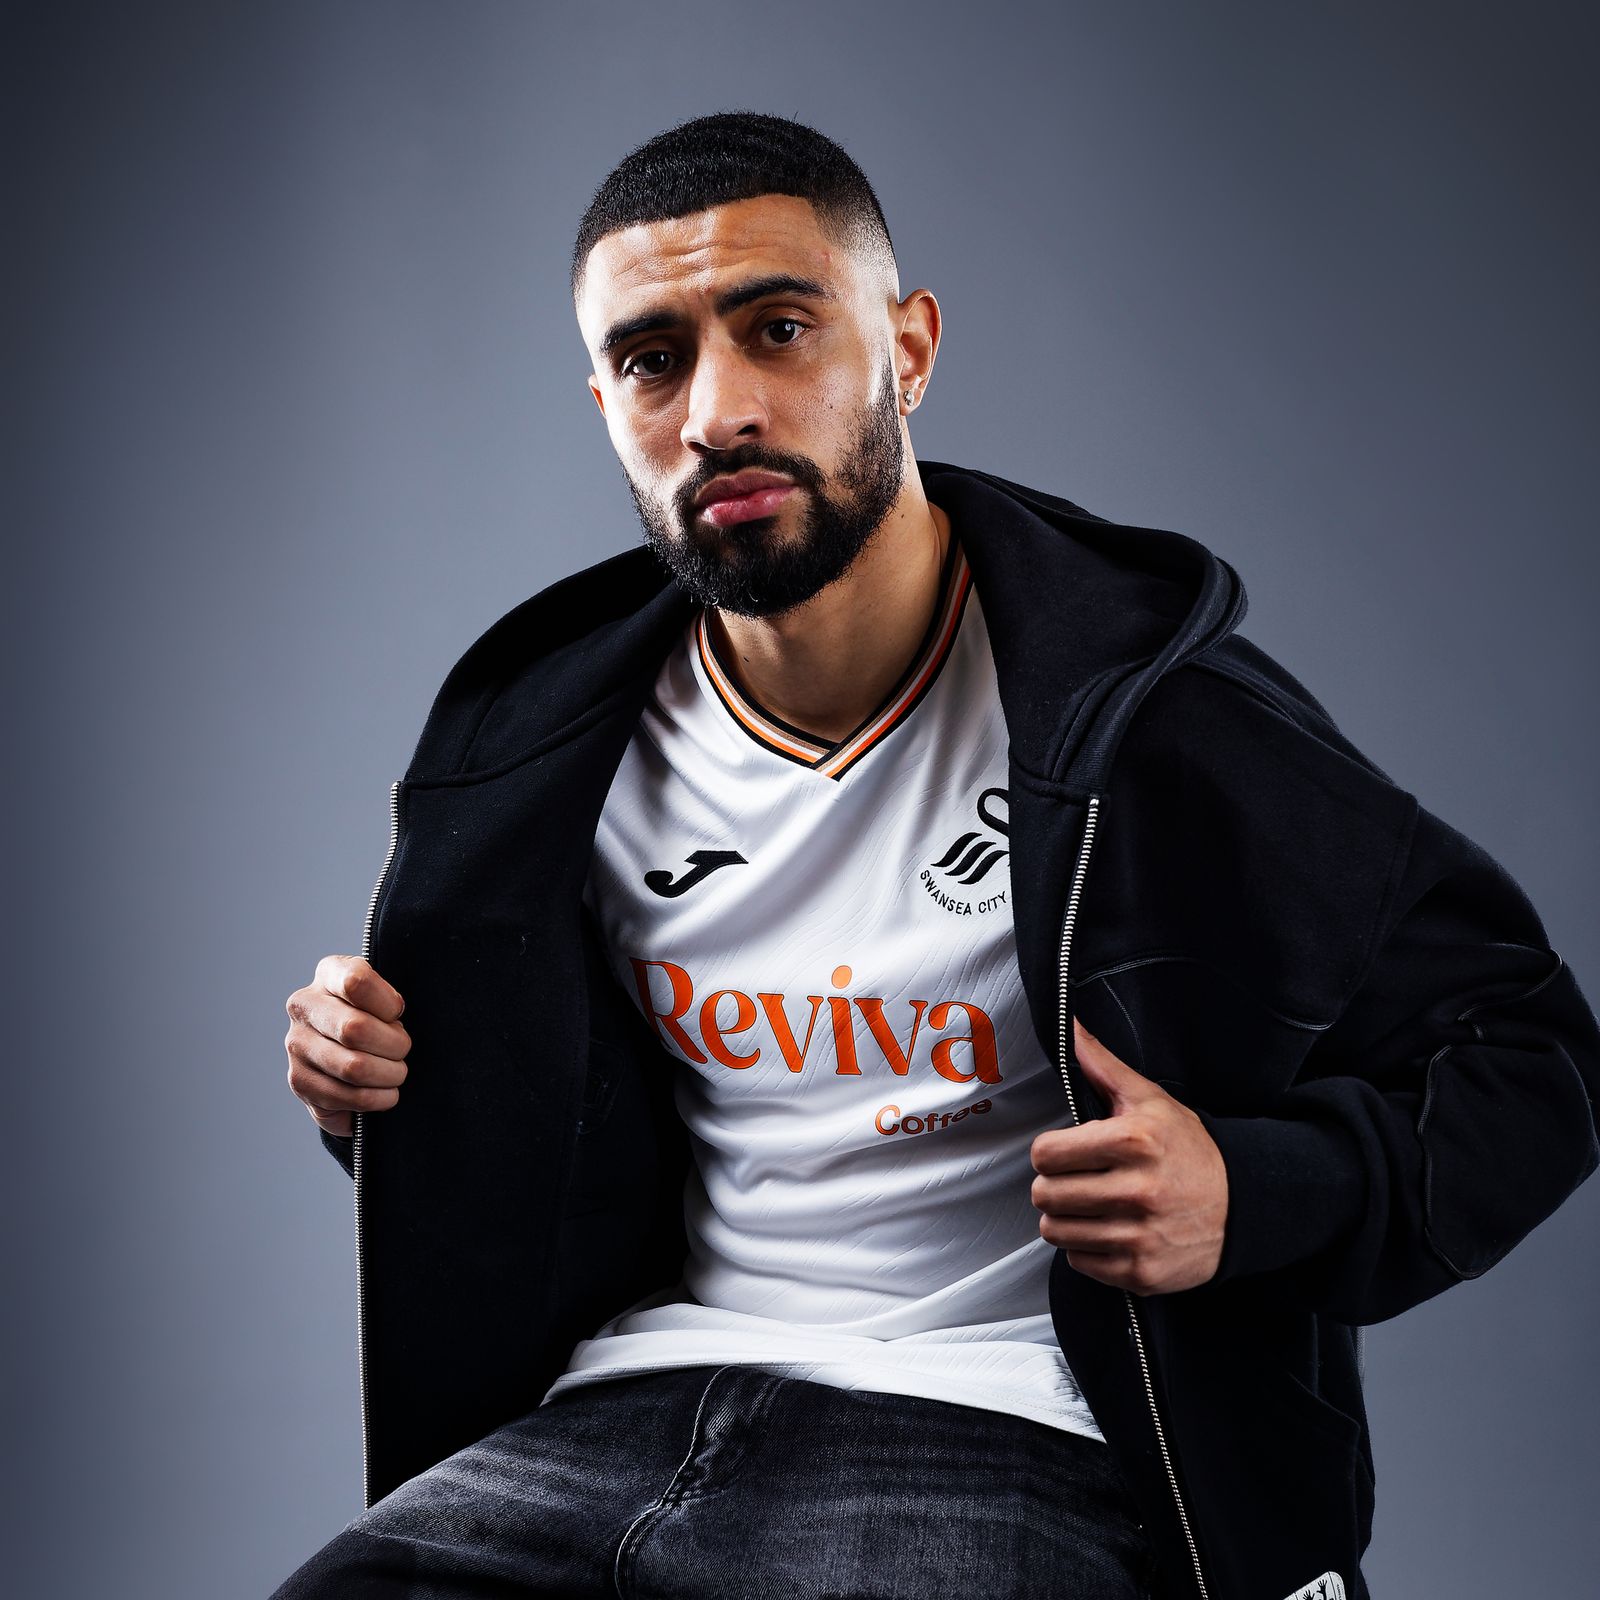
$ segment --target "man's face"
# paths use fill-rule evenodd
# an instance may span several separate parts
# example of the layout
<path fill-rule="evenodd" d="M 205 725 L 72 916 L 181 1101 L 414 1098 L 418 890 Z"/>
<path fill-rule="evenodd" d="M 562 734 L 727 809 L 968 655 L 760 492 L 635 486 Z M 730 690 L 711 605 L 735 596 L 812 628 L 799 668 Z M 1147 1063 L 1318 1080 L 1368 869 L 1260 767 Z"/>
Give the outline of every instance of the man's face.
<path fill-rule="evenodd" d="M 606 235 L 591 252 L 577 310 L 595 368 L 590 380 L 651 546 L 698 602 L 750 617 L 789 611 L 844 574 L 901 494 L 906 459 L 893 349 L 894 284 L 876 258 L 846 248 L 823 232 L 809 203 L 794 196 L 768 195 Z M 752 472 L 783 480 L 775 486 L 720 500 L 730 475 Z"/>

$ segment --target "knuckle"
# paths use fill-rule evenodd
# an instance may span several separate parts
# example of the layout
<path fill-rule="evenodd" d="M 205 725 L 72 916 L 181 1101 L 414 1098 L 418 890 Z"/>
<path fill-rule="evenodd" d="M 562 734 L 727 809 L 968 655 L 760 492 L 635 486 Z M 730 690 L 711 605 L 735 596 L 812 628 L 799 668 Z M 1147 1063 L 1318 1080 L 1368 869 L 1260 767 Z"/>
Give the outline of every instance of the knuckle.
<path fill-rule="evenodd" d="M 1037 1172 L 1048 1173 L 1060 1158 L 1062 1152 L 1060 1140 L 1052 1130 L 1035 1136 L 1030 1149 L 1031 1163 Z"/>
<path fill-rule="evenodd" d="M 313 1098 L 314 1085 L 305 1072 L 296 1065 L 291 1067 L 287 1075 L 287 1079 L 290 1090 L 295 1098 L 310 1109 L 315 1109 L 321 1105 L 321 1097 Z"/>
<path fill-rule="evenodd" d="M 1126 1126 L 1122 1130 L 1122 1148 L 1128 1156 L 1138 1159 L 1148 1158 L 1154 1154 L 1157 1148 L 1157 1137 L 1154 1129 L 1145 1120 L 1135 1117 L 1128 1117 Z"/>
<path fill-rule="evenodd" d="M 360 1052 L 352 1049 L 342 1049 L 336 1058 L 339 1067 L 338 1076 L 354 1085 L 365 1085 L 371 1080 L 372 1074 L 371 1058 Z"/>
<path fill-rule="evenodd" d="M 1154 1288 L 1155 1276 L 1153 1264 L 1139 1250 L 1134 1250 L 1124 1271 L 1124 1285 L 1133 1292 L 1143 1295 L 1149 1293 Z"/>
<path fill-rule="evenodd" d="M 1110 1286 L 1121 1288 L 1126 1287 L 1126 1275 L 1121 1263 L 1114 1257 L 1103 1254 L 1081 1254 L 1071 1263 L 1080 1271 Z"/>
<path fill-rule="evenodd" d="M 360 981 L 359 958 L 343 955 L 336 955 L 325 958 L 318 968 L 319 977 L 325 990 L 341 998 L 350 999 Z"/>

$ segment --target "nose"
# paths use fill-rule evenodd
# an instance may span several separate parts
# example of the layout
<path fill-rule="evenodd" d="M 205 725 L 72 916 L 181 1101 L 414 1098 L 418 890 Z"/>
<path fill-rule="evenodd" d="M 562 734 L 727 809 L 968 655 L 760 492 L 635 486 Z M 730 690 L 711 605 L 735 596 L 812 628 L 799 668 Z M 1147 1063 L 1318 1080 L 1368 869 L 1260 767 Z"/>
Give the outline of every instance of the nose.
<path fill-rule="evenodd" d="M 732 345 L 714 344 L 702 349 L 697 355 L 688 390 L 688 407 L 681 433 L 682 442 L 693 451 L 721 452 L 741 440 L 759 437 L 766 427 L 767 415 L 759 381 L 740 351 Z"/>

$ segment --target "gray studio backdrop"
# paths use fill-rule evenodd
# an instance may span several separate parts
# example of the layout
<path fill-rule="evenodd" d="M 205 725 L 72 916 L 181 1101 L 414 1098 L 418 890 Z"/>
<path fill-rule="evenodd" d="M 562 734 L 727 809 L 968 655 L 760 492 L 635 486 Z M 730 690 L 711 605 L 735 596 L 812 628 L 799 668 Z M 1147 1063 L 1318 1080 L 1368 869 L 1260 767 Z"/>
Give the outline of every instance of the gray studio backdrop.
<path fill-rule="evenodd" d="M 1595 34 L 1574 8 L 1182 6 L 453 4 L 41 5 L 8 12 L 8 453 L 12 458 L 8 597 L 9 1019 L 21 1120 L 10 1150 L 6 1591 L 18 1595 L 193 1600 L 262 1595 L 361 1509 L 350 1185 L 285 1087 L 283 999 L 325 951 L 353 949 L 386 839 L 386 803 L 441 674 L 485 624 L 548 580 L 634 542 L 636 518 L 592 399 L 563 276 L 575 221 L 608 166 L 662 126 L 714 108 L 750 107 L 804 117 L 846 144 L 878 187 L 910 287 L 939 295 L 947 328 L 914 446 L 1204 540 L 1240 569 L 1252 603 L 1243 631 L 1299 675 L 1374 761 L 1513 870 L 1593 1000 L 1600 996 L 1595 728 Z M 1368 1572 L 1380 1597 L 1589 1594 L 1600 1557 L 1595 1183 L 1489 1274 L 1371 1332 L 1368 1371 L 1380 1501 Z"/>

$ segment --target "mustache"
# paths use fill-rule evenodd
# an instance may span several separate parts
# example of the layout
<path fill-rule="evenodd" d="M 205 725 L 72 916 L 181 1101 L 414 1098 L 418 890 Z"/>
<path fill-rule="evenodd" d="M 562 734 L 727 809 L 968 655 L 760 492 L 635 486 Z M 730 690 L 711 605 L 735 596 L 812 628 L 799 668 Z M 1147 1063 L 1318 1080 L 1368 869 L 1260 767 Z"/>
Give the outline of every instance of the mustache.
<path fill-rule="evenodd" d="M 823 476 L 815 463 L 806 458 L 772 451 L 758 445 L 748 445 L 712 458 L 704 458 L 691 478 L 681 486 L 674 498 L 685 520 L 693 519 L 695 512 L 694 498 L 716 477 L 746 470 L 764 470 L 787 475 L 800 487 L 816 490 L 822 486 Z"/>

